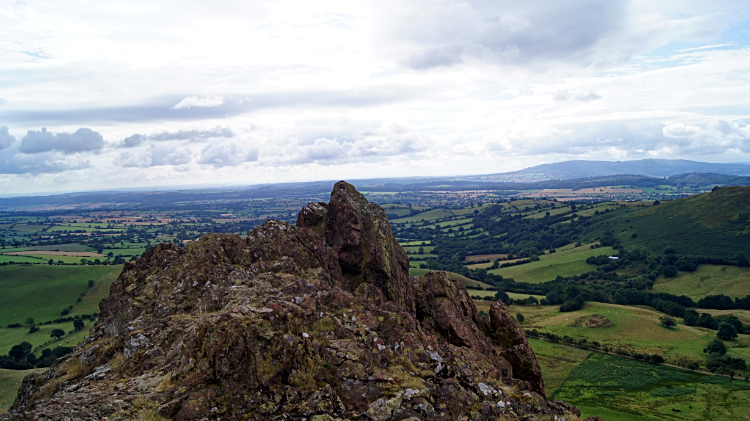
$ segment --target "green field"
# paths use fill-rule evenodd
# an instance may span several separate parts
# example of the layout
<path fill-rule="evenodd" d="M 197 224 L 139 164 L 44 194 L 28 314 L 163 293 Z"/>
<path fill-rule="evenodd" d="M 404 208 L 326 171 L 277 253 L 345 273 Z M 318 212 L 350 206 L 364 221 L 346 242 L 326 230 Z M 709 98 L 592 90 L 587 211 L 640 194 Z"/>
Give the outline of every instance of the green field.
<path fill-rule="evenodd" d="M 715 337 L 715 331 L 697 327 L 692 327 L 681 324 L 672 329 L 663 328 L 658 319 L 664 315 L 651 309 L 592 302 L 587 302 L 583 309 L 573 312 L 560 313 L 558 306 L 510 306 L 509 312 L 523 314 L 526 319 L 523 325 L 525 329 L 536 329 L 540 331 L 554 333 L 560 336 L 569 336 L 573 338 L 585 338 L 589 341 L 597 341 L 603 346 L 627 349 L 630 353 L 635 352 L 661 355 L 669 362 L 674 363 L 690 361 L 703 361 L 705 355 L 702 351 L 706 344 Z M 737 340 L 726 342 L 730 356 L 750 359 L 750 335 L 739 335 Z M 614 326 L 606 328 L 590 328 L 570 325 L 581 316 L 602 315 L 610 320 Z"/>
<path fill-rule="evenodd" d="M 439 208 L 424 212 L 408 217 L 396 219 L 390 222 L 395 224 L 400 223 L 414 222 L 421 221 L 430 221 L 443 218 L 450 217 L 457 215 L 450 210 Z"/>
<path fill-rule="evenodd" d="M 45 261 L 39 258 L 36 258 L 32 256 L 28 256 L 6 255 L 0 255 L 0 263 L 7 263 L 11 262 L 18 263 L 45 263 Z"/>
<path fill-rule="evenodd" d="M 30 316 L 38 323 L 58 318 L 62 310 L 74 304 L 74 310 L 86 313 L 98 312 L 98 301 L 108 294 L 108 285 L 115 280 L 122 270 L 122 265 L 92 266 L 11 265 L 0 266 L 0 327 L 12 323 L 22 323 Z M 82 293 L 90 294 L 97 293 L 98 299 L 92 296 L 90 300 L 76 302 Z M 95 285 L 100 284 L 105 288 L 88 291 L 88 280 L 95 280 Z M 95 306 L 92 300 L 97 301 Z"/>
<path fill-rule="evenodd" d="M 84 320 L 84 329 L 68 334 L 74 329 L 72 321 L 58 324 L 43 325 L 39 326 L 40 330 L 33 333 L 29 333 L 29 327 L 17 328 L 4 328 L 0 329 L 0 355 L 6 355 L 13 345 L 19 344 L 24 341 L 31 343 L 34 348 L 41 347 L 35 353 L 39 358 L 41 350 L 47 347 L 53 348 L 57 346 L 76 346 L 88 335 L 89 329 L 93 326 L 93 322 L 89 320 Z M 47 345 L 43 345 L 54 340 L 50 335 L 51 331 L 58 328 L 64 330 L 67 335 L 59 340 L 55 340 Z"/>
<path fill-rule="evenodd" d="M 559 276 L 570 276 L 579 275 L 584 272 L 595 270 L 595 267 L 588 264 L 584 261 L 590 256 L 607 255 L 614 255 L 614 250 L 609 247 L 603 247 L 591 249 L 587 244 L 576 248 L 562 248 L 555 253 L 542 255 L 538 261 L 520 265 L 497 269 L 489 270 L 489 273 L 503 276 L 505 278 L 511 278 L 518 282 L 539 283 L 552 280 Z"/>
<path fill-rule="evenodd" d="M 12 370 L 0 369 L 0 413 L 6 411 L 14 402 L 23 379 L 27 375 L 35 372 L 40 373 L 47 371 L 49 369 L 43 369 L 19 370 Z"/>
<path fill-rule="evenodd" d="M 741 298 L 750 295 L 750 268 L 745 268 L 733 266 L 705 265 L 700 265 L 695 272 L 680 272 L 675 278 L 666 278 L 662 276 L 657 279 L 653 288 L 653 292 L 665 292 L 680 295 L 686 295 L 696 300 L 709 295 L 723 294 L 735 298 Z"/>
<path fill-rule="evenodd" d="M 581 410 L 582 416 L 597 415 L 605 417 L 608 421 L 653 420 L 675 419 L 684 420 L 737 420 L 746 419 L 750 413 L 750 382 L 702 374 L 599 353 L 591 353 L 583 362 L 571 369 L 565 382 L 550 394 L 550 398 L 563 400 L 573 403 Z"/>

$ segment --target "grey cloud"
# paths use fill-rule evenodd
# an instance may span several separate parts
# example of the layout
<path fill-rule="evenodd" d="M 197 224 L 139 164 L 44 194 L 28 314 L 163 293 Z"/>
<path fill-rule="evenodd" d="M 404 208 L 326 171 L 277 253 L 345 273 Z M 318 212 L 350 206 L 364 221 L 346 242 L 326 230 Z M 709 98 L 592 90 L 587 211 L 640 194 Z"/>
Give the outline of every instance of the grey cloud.
<path fill-rule="evenodd" d="M 134 134 L 122 140 L 117 146 L 120 148 L 130 148 L 139 146 L 149 140 L 157 142 L 169 141 L 178 140 L 176 141 L 204 142 L 212 138 L 233 138 L 235 135 L 231 129 L 218 126 L 208 130 L 181 130 L 174 132 L 170 132 L 166 131 L 152 135 Z"/>
<path fill-rule="evenodd" d="M 122 140 L 118 146 L 122 148 L 129 148 L 136 147 L 140 145 L 147 140 L 147 136 L 139 134 L 134 134 Z"/>
<path fill-rule="evenodd" d="M 89 168 L 92 166 L 90 161 L 81 159 L 75 156 L 66 156 L 58 152 L 44 152 L 36 154 L 21 154 L 14 148 L 0 151 L 0 174 L 27 174 L 56 173 L 73 170 L 77 170 Z"/>
<path fill-rule="evenodd" d="M 0 126 L 0 150 L 8 148 L 16 141 L 15 136 L 11 135 L 7 126 Z"/>
<path fill-rule="evenodd" d="M 52 151 L 58 151 L 66 154 L 70 154 L 82 152 L 98 152 L 103 148 L 104 144 L 103 138 L 101 134 L 88 128 L 81 128 L 73 133 L 60 133 L 54 134 L 42 127 L 41 131 L 37 131 L 29 130 L 22 140 L 19 150 L 20 152 L 30 154 Z"/>
<path fill-rule="evenodd" d="M 180 130 L 176 132 L 164 132 L 147 137 L 150 139 L 156 141 L 183 140 L 187 140 L 193 142 L 205 141 L 211 138 L 231 138 L 235 136 L 231 129 L 218 126 L 209 130 Z"/>
<path fill-rule="evenodd" d="M 228 118 L 260 110 L 285 107 L 336 107 L 343 106 L 356 107 L 383 104 L 402 100 L 429 92 L 420 88 L 411 89 L 397 86 L 380 86 L 366 89 L 347 91 L 290 91 L 266 92 L 249 95 L 226 98 L 222 104 L 210 107 L 188 107 L 174 108 L 174 104 L 182 100 L 184 96 L 176 97 L 172 96 L 161 98 L 142 104 L 124 107 L 35 110 L 14 109 L 0 112 L 0 120 L 10 122 L 51 124 L 56 123 L 62 124 L 104 122 L 184 121 Z"/>
<path fill-rule="evenodd" d="M 624 28 L 627 15 L 626 2 L 622 0 L 603 2 L 596 0 L 586 0 L 562 2 L 534 1 L 513 2 L 471 0 L 460 3 L 431 3 L 401 17 L 395 31 L 397 37 L 413 40 L 422 45 L 421 49 L 404 60 L 404 65 L 417 69 L 455 64 L 470 58 L 508 63 L 527 63 L 537 61 L 581 61 L 585 65 L 591 64 L 593 52 L 599 42 L 609 39 Z"/>
<path fill-rule="evenodd" d="M 0 98 L 0 105 L 4 105 L 8 104 L 8 101 L 2 98 Z"/>
<path fill-rule="evenodd" d="M 248 162 L 257 161 L 259 157 L 259 150 L 254 148 L 247 150 L 242 150 L 235 143 L 228 142 L 226 143 L 206 145 L 202 150 L 197 162 L 201 164 L 211 165 L 215 167 L 236 166 Z"/>

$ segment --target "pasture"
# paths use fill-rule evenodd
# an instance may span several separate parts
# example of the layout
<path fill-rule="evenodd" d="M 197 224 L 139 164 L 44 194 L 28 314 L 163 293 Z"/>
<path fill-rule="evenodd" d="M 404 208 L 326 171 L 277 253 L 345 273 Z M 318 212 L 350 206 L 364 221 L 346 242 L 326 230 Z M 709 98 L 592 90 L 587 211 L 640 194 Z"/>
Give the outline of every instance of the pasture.
<path fill-rule="evenodd" d="M 705 355 L 702 350 L 708 342 L 715 338 L 715 331 L 698 327 L 686 326 L 680 322 L 675 328 L 667 329 L 660 324 L 659 320 L 664 314 L 651 309 L 602 303 L 587 302 L 583 309 L 572 312 L 559 312 L 559 306 L 512 306 L 508 309 L 511 314 L 522 313 L 526 319 L 522 326 L 527 330 L 532 329 L 578 339 L 583 338 L 614 349 L 620 348 L 635 352 L 661 355 L 669 362 L 674 363 L 692 361 L 703 361 Z M 725 342 L 731 356 L 750 360 L 750 335 L 739 335 L 737 340 Z M 593 314 L 602 315 L 610 320 L 614 326 L 605 328 L 591 328 L 571 325 L 577 318 Z"/>
<path fill-rule="evenodd" d="M 6 411 L 14 402 L 24 377 L 29 374 L 34 373 L 41 373 L 49 370 L 45 368 L 43 369 L 19 370 L 12 370 L 0 369 L 0 414 Z"/>
<path fill-rule="evenodd" d="M 656 365 L 615 356 L 592 352 L 584 361 L 571 369 L 565 382 L 550 394 L 550 398 L 563 400 L 573 403 L 581 410 L 582 416 L 599 415 L 610 421 L 637 421 L 675 419 L 684 420 L 733 420 L 746 419 L 750 409 L 750 382 L 702 374 L 660 365 Z"/>
<path fill-rule="evenodd" d="M 665 292 L 678 295 L 685 295 L 697 300 L 708 295 L 723 294 L 735 298 L 750 295 L 750 268 L 746 268 L 734 266 L 706 265 L 699 265 L 695 272 L 680 272 L 675 278 L 666 278 L 662 276 L 657 278 L 653 288 L 653 292 Z"/>
<path fill-rule="evenodd" d="M 62 310 L 72 305 L 76 311 L 87 313 L 98 312 L 98 301 L 108 294 L 108 285 L 115 280 L 122 270 L 122 265 L 90 266 L 9 265 L 0 267 L 0 326 L 15 323 L 22 323 L 30 316 L 38 323 L 59 318 Z M 94 286 L 101 285 L 105 288 L 93 288 L 89 291 L 88 280 L 94 280 Z M 81 303 L 76 302 L 84 293 Z"/>
<path fill-rule="evenodd" d="M 511 278 L 519 282 L 538 283 L 549 281 L 555 279 L 558 275 L 563 276 L 570 276 L 579 275 L 584 272 L 595 270 L 595 267 L 586 263 L 586 259 L 590 256 L 607 255 L 611 255 L 615 253 L 611 247 L 603 247 L 591 249 L 587 244 L 576 248 L 570 248 L 566 247 L 559 249 L 556 253 L 540 255 L 538 261 L 520 265 L 490 270 L 488 272 L 508 278 Z"/>

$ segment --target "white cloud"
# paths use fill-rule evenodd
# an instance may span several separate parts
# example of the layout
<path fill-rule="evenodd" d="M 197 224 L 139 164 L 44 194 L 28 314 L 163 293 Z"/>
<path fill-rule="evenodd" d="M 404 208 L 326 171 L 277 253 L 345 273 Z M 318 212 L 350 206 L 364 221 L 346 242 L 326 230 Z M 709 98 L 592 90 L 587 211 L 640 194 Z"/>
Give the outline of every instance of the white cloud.
<path fill-rule="evenodd" d="M 220 96 L 191 96 L 185 98 L 178 103 L 172 108 L 176 109 L 198 107 L 213 107 L 218 106 L 224 104 L 224 97 Z"/>

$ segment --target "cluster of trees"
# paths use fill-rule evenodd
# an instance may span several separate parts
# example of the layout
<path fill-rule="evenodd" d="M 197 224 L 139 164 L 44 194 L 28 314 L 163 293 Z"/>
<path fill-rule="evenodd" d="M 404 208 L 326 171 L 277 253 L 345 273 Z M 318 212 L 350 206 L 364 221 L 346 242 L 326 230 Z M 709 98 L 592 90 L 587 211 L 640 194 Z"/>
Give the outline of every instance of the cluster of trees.
<path fill-rule="evenodd" d="M 714 317 L 709 314 L 705 313 L 698 314 L 697 310 L 691 309 L 687 309 L 684 314 L 683 318 L 686 325 L 703 327 L 708 329 L 717 330 L 717 337 L 724 340 L 730 340 L 736 338 L 739 333 L 750 334 L 750 326 L 743 324 L 735 315 L 722 315 Z"/>
<path fill-rule="evenodd" d="M 34 368 L 45 368 L 50 366 L 56 359 L 64 356 L 72 352 L 73 348 L 58 346 L 53 349 L 48 348 L 43 350 L 39 359 L 32 351 L 32 346 L 29 342 L 25 341 L 20 344 L 14 345 L 10 350 L 6 356 L 0 356 L 0 368 L 16 370 L 24 370 Z"/>
<path fill-rule="evenodd" d="M 735 374 L 735 370 L 739 370 L 743 371 L 747 369 L 747 364 L 745 360 L 740 358 L 735 358 L 727 355 L 727 347 L 722 341 L 714 339 L 704 348 L 703 352 L 708 354 L 706 365 L 711 372 L 717 372 L 723 374 L 729 375 L 733 377 Z"/>

